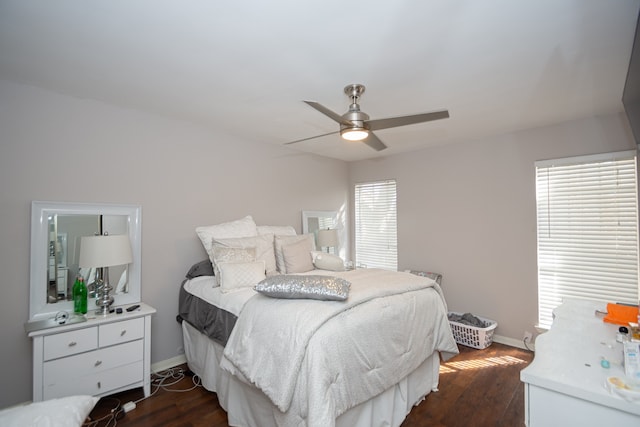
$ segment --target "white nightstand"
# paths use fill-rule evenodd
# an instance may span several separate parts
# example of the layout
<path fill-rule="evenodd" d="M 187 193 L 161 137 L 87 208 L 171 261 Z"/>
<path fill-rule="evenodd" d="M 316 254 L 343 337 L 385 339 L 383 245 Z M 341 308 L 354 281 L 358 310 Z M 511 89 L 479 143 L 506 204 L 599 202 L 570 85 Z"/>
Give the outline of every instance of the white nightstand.
<path fill-rule="evenodd" d="M 27 335 L 33 339 L 33 402 L 59 397 L 82 394 L 100 396 L 143 386 L 145 396 L 150 395 L 150 359 L 151 317 L 156 311 L 153 307 L 140 302 L 140 308 L 131 312 L 126 311 L 127 306 L 123 306 L 123 314 L 95 315 L 89 312 L 87 322 L 75 323 L 37 330 L 31 330 Z"/>

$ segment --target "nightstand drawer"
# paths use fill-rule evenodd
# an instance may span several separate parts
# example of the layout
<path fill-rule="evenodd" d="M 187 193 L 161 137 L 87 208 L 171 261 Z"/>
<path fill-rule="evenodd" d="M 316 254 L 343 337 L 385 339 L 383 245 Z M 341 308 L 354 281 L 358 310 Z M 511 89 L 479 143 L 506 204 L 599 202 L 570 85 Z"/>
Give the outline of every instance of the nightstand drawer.
<path fill-rule="evenodd" d="M 43 392 L 43 399 L 49 399 L 75 395 L 97 395 L 111 394 L 116 390 L 139 383 L 143 382 L 143 360 L 128 365 L 120 366 L 116 368 L 53 384 L 45 384 Z"/>
<path fill-rule="evenodd" d="M 44 399 L 59 396 L 75 394 L 98 394 L 119 388 L 142 380 L 143 350 L 143 339 L 123 344 L 46 362 L 43 367 L 44 391 Z"/>
<path fill-rule="evenodd" d="M 81 329 L 44 337 L 44 360 L 48 360 L 80 353 L 92 350 L 98 348 L 98 331 L 96 327 Z"/>
<path fill-rule="evenodd" d="M 138 318 L 99 326 L 99 346 L 104 347 L 118 344 L 142 338 L 144 335 L 144 318 Z"/>

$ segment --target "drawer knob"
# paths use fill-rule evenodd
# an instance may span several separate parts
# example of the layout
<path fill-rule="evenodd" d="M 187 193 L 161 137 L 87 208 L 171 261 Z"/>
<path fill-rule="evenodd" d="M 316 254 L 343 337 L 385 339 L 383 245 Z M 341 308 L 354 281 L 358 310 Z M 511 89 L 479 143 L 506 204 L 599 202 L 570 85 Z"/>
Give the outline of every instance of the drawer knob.
<path fill-rule="evenodd" d="M 102 363 L 102 361 L 101 360 L 97 360 L 94 365 L 96 367 L 100 366 Z"/>
<path fill-rule="evenodd" d="M 122 330 L 120 336 L 124 336 L 126 334 L 126 330 Z"/>
<path fill-rule="evenodd" d="M 73 347 L 77 345 L 77 342 L 73 341 L 69 342 L 68 345 L 69 347 Z"/>
<path fill-rule="evenodd" d="M 100 389 L 101 387 L 101 382 L 98 382 L 97 384 L 97 388 Z"/>

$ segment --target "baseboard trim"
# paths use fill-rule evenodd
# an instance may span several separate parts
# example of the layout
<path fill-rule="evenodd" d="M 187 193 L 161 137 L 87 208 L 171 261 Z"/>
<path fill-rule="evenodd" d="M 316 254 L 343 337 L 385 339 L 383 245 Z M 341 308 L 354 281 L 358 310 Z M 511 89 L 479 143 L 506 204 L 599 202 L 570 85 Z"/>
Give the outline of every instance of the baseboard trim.
<path fill-rule="evenodd" d="M 151 364 L 151 372 L 154 373 L 160 372 L 179 365 L 186 363 L 186 358 L 184 354 L 182 354 L 172 358 L 157 362 Z"/>
<path fill-rule="evenodd" d="M 529 349 L 525 346 L 523 341 L 503 336 L 497 335 L 493 335 L 493 341 L 498 343 L 503 344 L 522 349 L 531 351 L 535 351 L 535 345 L 533 344 L 529 345 Z"/>

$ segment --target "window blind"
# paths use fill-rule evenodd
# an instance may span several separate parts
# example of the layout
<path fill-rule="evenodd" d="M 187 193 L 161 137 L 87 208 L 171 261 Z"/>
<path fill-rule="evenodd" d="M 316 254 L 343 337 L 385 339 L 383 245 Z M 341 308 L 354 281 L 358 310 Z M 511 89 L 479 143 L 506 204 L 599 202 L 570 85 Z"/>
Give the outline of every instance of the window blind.
<path fill-rule="evenodd" d="M 538 261 L 538 297 L 539 327 L 550 327 L 552 320 L 552 310 L 562 303 L 563 298 L 579 298 L 638 304 L 638 232 L 636 151 L 536 162 L 537 226 Z"/>
<path fill-rule="evenodd" d="M 393 270 L 397 270 L 397 224 L 396 181 L 391 179 L 386 181 L 362 183 L 355 186 L 355 252 L 357 265 L 365 265 L 370 268 L 379 268 Z"/>

